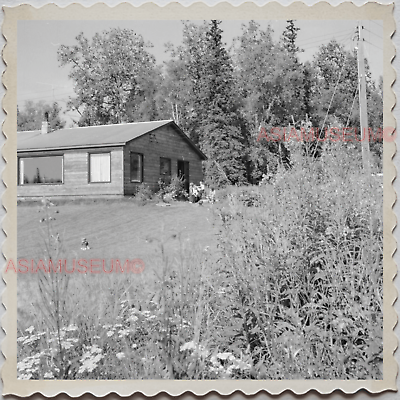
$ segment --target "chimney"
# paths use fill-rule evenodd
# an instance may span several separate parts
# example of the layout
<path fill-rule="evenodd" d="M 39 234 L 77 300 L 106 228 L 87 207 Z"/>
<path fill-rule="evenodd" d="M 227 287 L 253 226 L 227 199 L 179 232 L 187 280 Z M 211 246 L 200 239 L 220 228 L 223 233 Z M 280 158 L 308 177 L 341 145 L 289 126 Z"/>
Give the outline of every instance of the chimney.
<path fill-rule="evenodd" d="M 48 133 L 48 123 L 49 122 L 45 121 L 43 123 L 42 121 L 41 134 L 43 135 Z"/>

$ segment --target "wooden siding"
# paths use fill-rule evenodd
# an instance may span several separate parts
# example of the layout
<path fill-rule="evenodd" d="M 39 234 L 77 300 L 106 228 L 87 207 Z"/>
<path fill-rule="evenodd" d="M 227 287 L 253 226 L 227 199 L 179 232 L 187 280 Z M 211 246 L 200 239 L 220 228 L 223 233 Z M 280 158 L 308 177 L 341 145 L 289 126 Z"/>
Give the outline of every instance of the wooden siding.
<path fill-rule="evenodd" d="M 193 148 L 181 135 L 178 131 L 171 126 L 163 126 L 154 131 L 131 141 L 124 148 L 124 191 L 125 195 L 130 195 L 134 194 L 137 187 L 140 183 L 130 182 L 130 152 L 134 152 L 143 154 L 143 182 L 149 185 L 153 191 L 158 191 L 158 181 L 160 177 L 160 157 L 171 158 L 171 172 L 172 176 L 176 175 L 178 170 L 178 160 L 189 161 L 189 181 L 198 184 L 203 178 L 202 165 L 202 161 L 199 155 Z"/>
<path fill-rule="evenodd" d="M 101 148 L 58 151 L 51 151 L 34 153 L 30 152 L 24 152 L 18 153 L 18 158 L 23 157 L 62 155 L 64 156 L 64 184 L 42 184 L 18 185 L 17 192 L 19 198 L 26 198 L 46 196 L 50 197 L 65 196 L 84 196 L 123 195 L 123 147 L 114 147 L 112 148 Z M 89 183 L 89 153 L 99 153 L 102 152 L 111 152 L 111 182 L 105 183 Z"/>

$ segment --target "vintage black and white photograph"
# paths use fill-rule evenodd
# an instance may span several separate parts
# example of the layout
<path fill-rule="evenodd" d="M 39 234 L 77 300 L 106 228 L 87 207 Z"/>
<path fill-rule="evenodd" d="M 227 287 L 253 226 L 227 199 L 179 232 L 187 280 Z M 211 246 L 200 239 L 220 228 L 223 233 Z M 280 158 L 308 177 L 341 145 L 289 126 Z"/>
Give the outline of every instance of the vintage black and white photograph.
<path fill-rule="evenodd" d="M 17 174 L 17 259 L 8 259 L 4 274 L 17 274 L 17 380 L 55 380 L 325 380 L 356 381 L 383 380 L 383 265 L 383 159 L 385 143 L 393 143 L 393 128 L 383 124 L 384 60 L 384 25 L 382 19 L 238 19 L 113 20 L 19 20 L 17 32 Z"/>

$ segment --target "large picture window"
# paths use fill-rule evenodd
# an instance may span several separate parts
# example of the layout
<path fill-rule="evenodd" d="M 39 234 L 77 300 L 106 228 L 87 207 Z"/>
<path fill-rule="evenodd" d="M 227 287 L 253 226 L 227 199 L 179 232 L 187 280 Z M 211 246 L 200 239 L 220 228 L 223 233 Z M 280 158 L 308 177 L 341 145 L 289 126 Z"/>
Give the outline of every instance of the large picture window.
<path fill-rule="evenodd" d="M 142 182 L 143 180 L 143 155 L 138 153 L 135 153 L 131 152 L 130 155 L 130 176 L 131 182 Z"/>
<path fill-rule="evenodd" d="M 111 153 L 91 153 L 89 156 L 90 183 L 111 182 Z"/>
<path fill-rule="evenodd" d="M 166 182 L 170 181 L 171 177 L 171 159 L 161 157 L 160 160 L 160 175 L 164 182 Z"/>
<path fill-rule="evenodd" d="M 45 157 L 39 156 L 41 157 L 23 157 L 19 158 L 19 185 L 34 184 L 63 184 L 63 156 L 53 156 Z"/>

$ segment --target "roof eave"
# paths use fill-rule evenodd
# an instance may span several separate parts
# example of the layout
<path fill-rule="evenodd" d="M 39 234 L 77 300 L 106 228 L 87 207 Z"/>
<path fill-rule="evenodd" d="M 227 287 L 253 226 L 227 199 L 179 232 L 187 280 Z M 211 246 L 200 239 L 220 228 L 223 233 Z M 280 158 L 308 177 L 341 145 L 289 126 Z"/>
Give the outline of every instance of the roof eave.
<path fill-rule="evenodd" d="M 21 149 L 17 149 L 17 153 L 22 152 L 28 152 L 49 151 L 65 150 L 84 149 L 96 148 L 113 147 L 120 147 L 124 146 L 127 142 L 121 142 L 117 143 L 106 144 L 88 145 L 70 146 L 66 146 L 47 148 L 39 148 Z"/>
<path fill-rule="evenodd" d="M 170 121 L 170 123 L 166 125 L 173 125 L 183 136 L 200 156 L 203 160 L 204 161 L 208 159 L 207 157 L 199 148 L 183 131 L 174 121 Z"/>

